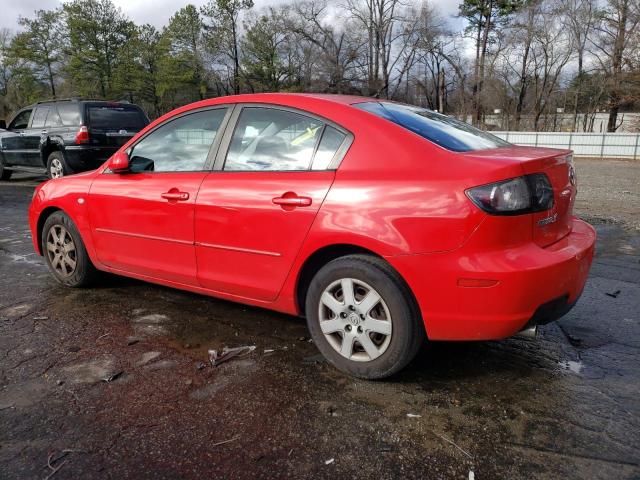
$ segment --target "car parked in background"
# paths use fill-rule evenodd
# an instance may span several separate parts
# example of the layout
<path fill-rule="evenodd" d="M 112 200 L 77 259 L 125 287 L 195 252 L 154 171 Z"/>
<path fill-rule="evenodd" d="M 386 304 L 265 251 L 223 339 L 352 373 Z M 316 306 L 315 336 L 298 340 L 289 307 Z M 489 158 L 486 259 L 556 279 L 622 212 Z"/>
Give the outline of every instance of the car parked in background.
<path fill-rule="evenodd" d="M 150 122 L 141 107 L 125 102 L 91 101 L 81 100 L 57 100 L 37 103 L 22 109 L 16 113 L 7 126 L 0 120 L 0 179 L 8 180 L 14 171 L 19 170 L 37 173 L 46 173 L 51 179 L 74 173 L 95 169 Z"/>
<path fill-rule="evenodd" d="M 585 286 L 594 251 L 595 230 L 571 214 L 577 190 L 571 151 L 514 146 L 455 119 L 422 108 L 369 98 L 304 94 L 256 94 L 209 99 L 169 112 L 138 134 L 96 171 L 45 182 L 36 189 L 28 215 L 35 249 L 45 260 L 54 277 L 65 286 L 77 287 L 89 284 L 100 270 L 306 317 L 314 343 L 332 364 L 354 376 L 371 379 L 389 376 L 404 367 L 414 356 L 424 340 L 498 340 L 559 318 L 575 304 Z"/>

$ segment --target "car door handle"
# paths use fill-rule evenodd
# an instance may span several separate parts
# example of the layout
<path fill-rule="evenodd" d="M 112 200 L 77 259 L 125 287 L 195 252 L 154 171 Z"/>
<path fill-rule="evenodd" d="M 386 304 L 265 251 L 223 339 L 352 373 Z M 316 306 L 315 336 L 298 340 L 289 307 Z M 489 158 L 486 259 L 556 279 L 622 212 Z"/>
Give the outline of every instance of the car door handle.
<path fill-rule="evenodd" d="M 312 203 L 312 199 L 309 197 L 287 196 L 283 196 L 279 197 L 272 198 L 272 202 L 277 205 L 283 206 L 298 207 L 310 206 Z"/>
<path fill-rule="evenodd" d="M 171 191 L 160 194 L 162 198 L 171 201 L 185 201 L 189 199 L 189 194 L 188 192 L 184 192 L 176 191 L 171 190 Z"/>

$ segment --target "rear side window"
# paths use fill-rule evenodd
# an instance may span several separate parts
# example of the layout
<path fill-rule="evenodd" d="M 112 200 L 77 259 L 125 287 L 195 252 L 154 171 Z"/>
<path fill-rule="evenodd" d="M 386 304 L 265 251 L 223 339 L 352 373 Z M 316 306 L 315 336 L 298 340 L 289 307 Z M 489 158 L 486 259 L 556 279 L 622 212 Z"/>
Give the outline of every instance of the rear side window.
<path fill-rule="evenodd" d="M 63 126 L 77 126 L 81 125 L 81 116 L 80 111 L 79 104 L 75 103 L 61 103 L 56 106 L 61 121 Z"/>
<path fill-rule="evenodd" d="M 31 128 L 41 128 L 45 126 L 46 119 L 49 111 L 49 107 L 37 107 L 34 114 L 32 122 Z"/>
<path fill-rule="evenodd" d="M 323 129 L 324 124 L 314 118 L 288 111 L 271 108 L 253 107 L 246 107 L 242 111 L 233 135 L 232 141 L 225 161 L 224 170 L 239 171 L 282 171 L 309 170 L 316 146 Z"/>
<path fill-rule="evenodd" d="M 355 107 L 369 112 L 386 119 L 401 126 L 446 149 L 459 152 L 498 148 L 506 146 L 510 144 L 497 137 L 458 120 L 423 108 L 402 104 L 387 102 L 365 102 L 352 105 Z"/>
<path fill-rule="evenodd" d="M 55 107 L 51 107 L 48 114 L 45 125 L 47 127 L 52 127 L 61 126 L 62 124 L 60 117 Z"/>
<path fill-rule="evenodd" d="M 323 133 L 322 137 L 315 155 L 312 167 L 313 170 L 322 170 L 327 169 L 336 153 L 346 138 L 345 134 L 330 126 L 326 126 Z"/>
<path fill-rule="evenodd" d="M 117 131 L 121 130 L 134 131 L 138 131 L 147 125 L 147 120 L 139 109 L 135 107 L 126 105 L 90 105 L 88 108 L 88 123 L 91 129 L 98 130 L 106 130 Z"/>

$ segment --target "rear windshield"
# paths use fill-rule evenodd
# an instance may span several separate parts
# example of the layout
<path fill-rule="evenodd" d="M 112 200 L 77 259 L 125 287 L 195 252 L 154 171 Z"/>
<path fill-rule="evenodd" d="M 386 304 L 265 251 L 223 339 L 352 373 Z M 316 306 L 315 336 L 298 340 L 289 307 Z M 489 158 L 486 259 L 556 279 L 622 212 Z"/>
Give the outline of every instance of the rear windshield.
<path fill-rule="evenodd" d="M 369 112 L 393 122 L 448 150 L 461 152 L 497 148 L 510 145 L 509 143 L 497 137 L 458 120 L 423 108 L 402 104 L 387 102 L 365 102 L 352 105 L 355 107 Z"/>
<path fill-rule="evenodd" d="M 148 122 L 144 115 L 137 107 L 129 105 L 88 105 L 88 124 L 91 129 L 100 130 L 117 130 L 138 131 L 147 125 Z"/>

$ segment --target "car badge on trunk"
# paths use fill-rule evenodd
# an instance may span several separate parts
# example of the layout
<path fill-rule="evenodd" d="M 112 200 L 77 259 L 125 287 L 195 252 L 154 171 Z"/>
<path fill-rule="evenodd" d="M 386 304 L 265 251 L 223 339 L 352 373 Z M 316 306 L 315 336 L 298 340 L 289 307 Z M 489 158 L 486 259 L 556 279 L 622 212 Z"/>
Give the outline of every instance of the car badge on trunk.
<path fill-rule="evenodd" d="M 558 217 L 557 213 L 552 214 L 554 215 L 545 218 L 538 221 L 538 226 L 542 227 L 550 224 L 556 221 Z"/>
<path fill-rule="evenodd" d="M 127 130 L 123 129 L 121 129 L 120 131 L 119 129 L 119 134 L 124 135 L 128 133 Z"/>

